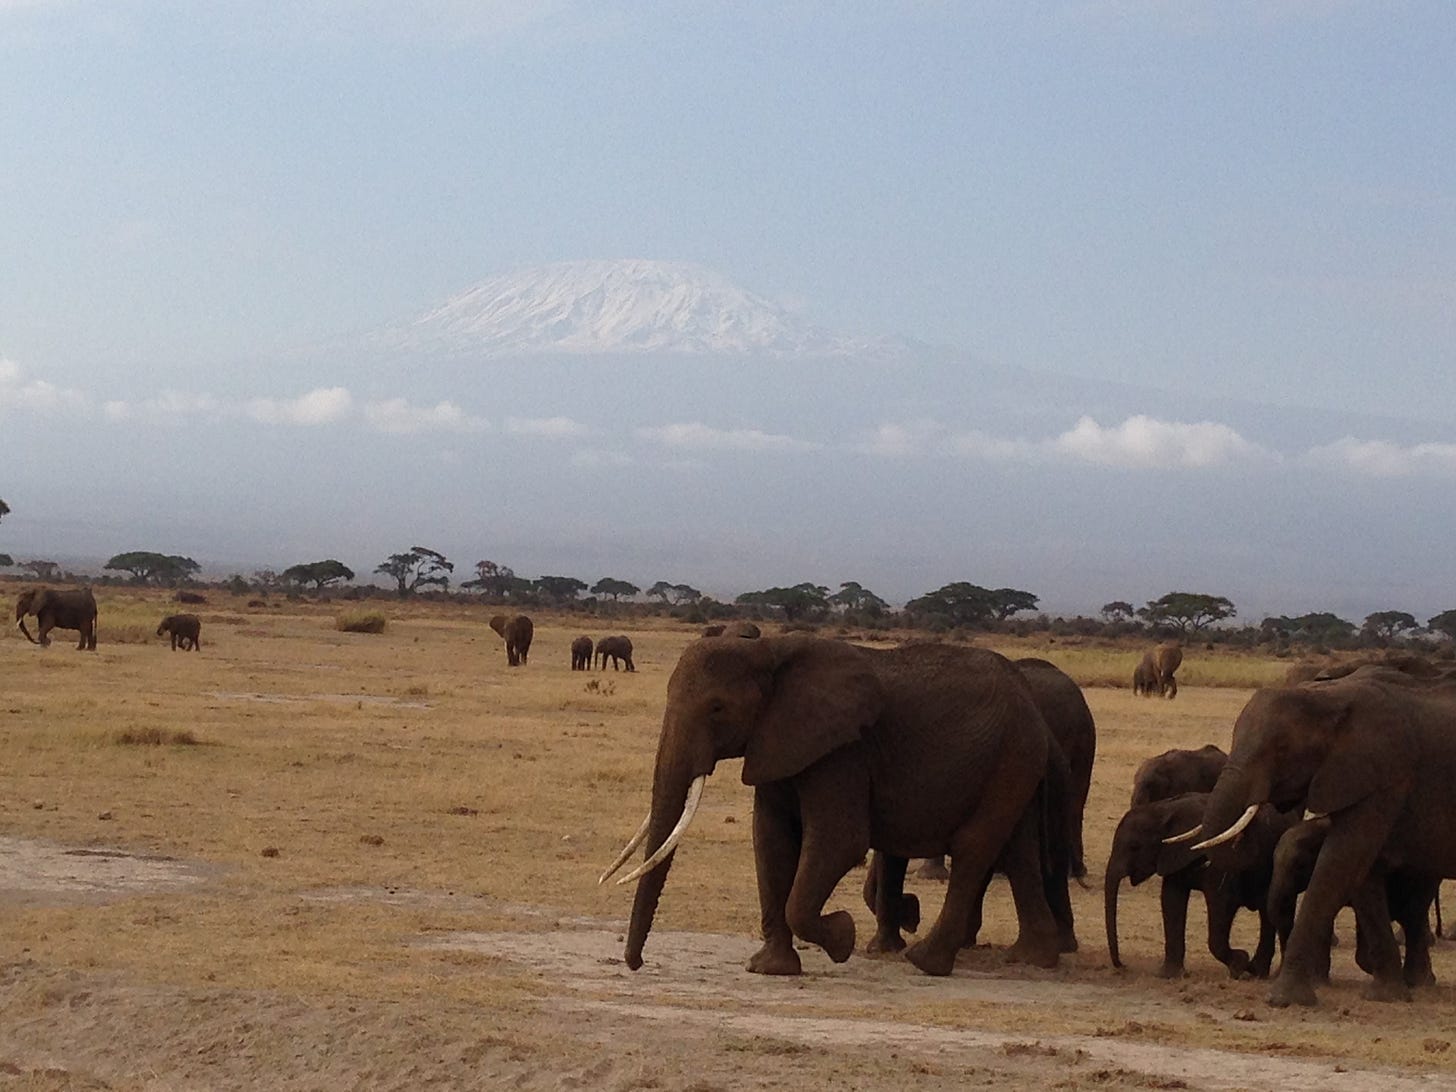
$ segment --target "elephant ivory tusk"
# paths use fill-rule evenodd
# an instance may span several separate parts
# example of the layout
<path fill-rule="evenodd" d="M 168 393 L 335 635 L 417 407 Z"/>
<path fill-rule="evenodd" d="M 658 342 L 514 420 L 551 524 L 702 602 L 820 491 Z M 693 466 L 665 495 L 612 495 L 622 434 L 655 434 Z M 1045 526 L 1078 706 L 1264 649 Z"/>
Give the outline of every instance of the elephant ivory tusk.
<path fill-rule="evenodd" d="M 643 821 L 638 830 L 632 837 L 609 868 L 600 877 L 598 883 L 603 883 L 613 875 L 626 861 L 642 842 L 645 838 L 649 829 L 651 817 L 650 813 Z"/>
<path fill-rule="evenodd" d="M 1162 839 L 1162 843 L 1167 845 L 1180 844 L 1191 840 L 1199 835 L 1202 831 L 1202 823 L 1182 833 Z"/>
<path fill-rule="evenodd" d="M 636 880 L 658 866 L 673 850 L 690 824 L 699 805 L 708 775 L 699 775 L 692 783 L 689 789 L 682 814 L 676 825 L 662 844 L 651 856 L 633 871 L 617 880 L 619 885 Z"/>
<path fill-rule="evenodd" d="M 1224 844 L 1236 838 L 1252 821 L 1258 809 L 1258 804 L 1250 804 L 1239 819 L 1226 831 L 1191 847 L 1194 851 L 1198 851 Z"/>

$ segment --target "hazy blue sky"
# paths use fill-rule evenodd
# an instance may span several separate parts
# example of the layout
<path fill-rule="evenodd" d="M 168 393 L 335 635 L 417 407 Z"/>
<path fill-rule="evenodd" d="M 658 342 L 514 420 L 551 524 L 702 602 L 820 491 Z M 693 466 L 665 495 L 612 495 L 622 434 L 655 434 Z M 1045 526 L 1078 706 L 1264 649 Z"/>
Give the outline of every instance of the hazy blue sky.
<path fill-rule="evenodd" d="M 1375 608 L 1435 611 L 1456 604 L 1450 508 L 1456 451 L 1456 7 L 1442 0 L 1107 0 L 1100 2 L 773 4 L 285 0 L 0 0 L 0 493 L 16 511 L 0 528 L 0 550 L 84 553 L 153 547 L 228 560 L 291 563 L 310 550 L 372 564 L 381 547 L 421 541 L 539 571 L 713 583 L 859 579 L 904 596 L 955 578 L 1028 587 L 1069 608 L 1211 583 L 1274 609 Z M 642 257 L 700 262 L 836 331 L 953 345 L 980 361 L 1147 389 L 1076 433 L 1083 410 L 1022 405 L 1015 426 L 970 417 L 974 391 L 930 421 L 855 400 L 853 373 L 818 411 L 807 397 L 788 422 L 771 383 L 753 388 L 763 416 L 713 417 L 721 390 L 682 388 L 679 403 L 609 422 L 553 400 L 554 385 L 502 398 L 483 374 L 421 401 L 407 388 L 367 403 L 347 359 L 301 363 L 296 350 L 414 314 L 493 273 L 555 260 Z M 1120 441 L 1138 412 L 1182 439 L 1199 422 L 1231 429 L 1214 457 L 1159 474 L 1137 459 L 1084 458 Z M 655 464 L 638 450 L 667 434 L 642 431 L 694 422 L 812 443 Z M 946 480 L 944 467 L 907 468 L 930 437 L 957 450 L 970 504 L 992 515 L 946 521 L 947 497 L 912 499 Z M 1328 411 L 1281 444 L 1278 418 L 1219 414 L 1223 402 Z M 1010 471 L 1005 453 L 1056 450 L 1094 473 L 1037 457 Z M 884 506 L 852 521 L 843 509 L 865 488 Z M 566 465 L 616 482 L 583 486 Z"/>

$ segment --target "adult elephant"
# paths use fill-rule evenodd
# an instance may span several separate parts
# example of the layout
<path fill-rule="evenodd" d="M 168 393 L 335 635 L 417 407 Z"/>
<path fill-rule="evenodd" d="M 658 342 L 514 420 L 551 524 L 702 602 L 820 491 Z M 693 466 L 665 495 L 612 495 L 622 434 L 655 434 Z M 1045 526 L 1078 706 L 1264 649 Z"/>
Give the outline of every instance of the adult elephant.
<path fill-rule="evenodd" d="M 1105 927 L 1112 966 L 1122 967 L 1118 939 L 1118 905 L 1120 884 L 1125 878 L 1135 887 L 1155 875 L 1162 877 L 1160 901 L 1164 933 L 1164 958 L 1158 974 L 1165 978 L 1182 977 L 1184 970 L 1188 902 L 1193 891 L 1201 891 L 1206 905 L 1209 950 L 1236 979 L 1246 973 L 1267 978 L 1275 950 L 1275 930 L 1267 909 L 1276 846 L 1285 832 L 1298 820 L 1298 815 L 1284 815 L 1268 805 L 1262 807 L 1240 842 L 1239 851 L 1220 867 L 1213 867 L 1185 841 L 1178 843 L 1169 840 L 1199 823 L 1208 803 L 1208 793 L 1190 793 L 1131 807 L 1115 830 L 1104 879 Z M 1240 908 L 1257 911 L 1260 921 L 1260 937 L 1254 956 L 1231 946 L 1229 933 Z"/>
<path fill-rule="evenodd" d="M 674 852 L 699 803 L 704 783 L 720 760 L 743 756 L 742 780 L 754 788 L 753 837 L 764 943 L 747 965 L 755 973 L 798 974 L 802 968 L 793 937 L 821 946 L 836 963 L 849 958 L 855 943 L 854 919 L 843 909 L 824 916 L 822 907 L 844 875 L 872 848 L 903 858 L 951 852 L 956 864 L 940 915 L 928 935 L 906 950 L 907 959 L 926 973 L 948 975 L 964 938 L 971 900 L 991 865 L 1004 854 L 1021 925 L 1013 955 L 1040 966 L 1056 965 L 1058 936 L 1043 892 L 1035 834 L 1021 821 L 1045 773 L 1050 735 L 1018 672 L 1006 659 L 990 651 L 930 644 L 879 650 L 801 634 L 755 639 L 705 638 L 688 644 L 670 678 L 648 818 L 602 879 L 614 873 L 639 844 L 645 843 L 645 863 L 618 882 L 638 881 L 624 953 L 627 966 L 637 970 Z"/>
<path fill-rule="evenodd" d="M 624 670 L 631 672 L 636 670 L 632 659 L 633 645 L 629 637 L 622 635 L 603 637 L 597 642 L 596 649 L 600 669 L 604 671 L 609 657 L 615 670 L 619 670 L 619 665 L 624 665 Z"/>
<path fill-rule="evenodd" d="M 1096 747 L 1095 721 L 1079 686 L 1059 668 L 1043 658 L 1023 658 L 1014 661 L 1062 754 L 1062 768 L 1051 775 L 1062 778 L 1064 790 L 1056 802 L 1066 827 L 1066 838 L 1057 837 L 1058 848 L 1063 852 L 1072 876 L 1081 882 L 1087 874 L 1083 844 L 1083 824 L 1086 801 L 1089 794 Z M 921 878 L 943 880 L 950 875 L 943 858 L 932 858 L 921 865 L 919 872 Z"/>
<path fill-rule="evenodd" d="M 157 636 L 170 635 L 171 641 L 171 648 L 174 652 L 180 647 L 184 650 L 196 650 L 200 648 L 200 634 L 201 622 L 197 615 L 191 614 L 176 614 L 164 617 L 157 629 Z"/>
<path fill-rule="evenodd" d="M 1380 941 L 1371 943 L 1392 920 L 1400 923 L 1406 939 L 1402 978 L 1410 988 L 1435 984 L 1430 955 L 1432 936 L 1429 925 L 1430 907 L 1436 899 L 1440 881 L 1420 874 L 1399 872 L 1378 873 L 1373 870 L 1350 898 L 1357 919 L 1356 964 L 1368 973 L 1377 973 Z M 1275 850 L 1273 878 L 1268 897 L 1268 910 L 1282 951 L 1287 949 L 1294 922 L 1297 896 L 1307 889 L 1331 825 L 1329 816 L 1299 822 L 1282 836 Z M 1329 943 L 1325 944 L 1316 957 L 1313 979 L 1321 983 L 1329 981 Z"/>
<path fill-rule="evenodd" d="M 1156 671 L 1150 654 L 1146 654 L 1134 669 L 1132 688 L 1135 696 L 1151 696 L 1156 689 L 1157 684 Z"/>
<path fill-rule="evenodd" d="M 1433 879 L 1456 877 L 1456 798 L 1449 787 L 1456 782 L 1456 686 L 1440 681 L 1427 682 L 1386 668 L 1365 667 L 1339 680 L 1257 690 L 1236 720 L 1229 762 L 1214 788 L 1200 832 L 1214 835 L 1197 844 L 1217 864 L 1263 802 L 1285 809 L 1302 807 L 1331 821 L 1307 891 L 1299 906 L 1281 971 L 1269 995 L 1271 1005 L 1315 1004 L 1320 949 L 1328 940 L 1335 915 L 1373 870 L 1417 872 Z M 1379 1000 L 1408 996 L 1387 924 L 1383 935 L 1372 936 L 1377 967 L 1368 993 Z"/>
<path fill-rule="evenodd" d="M 60 590 L 40 588 L 23 591 L 16 600 L 15 617 L 17 626 L 30 642 L 47 647 L 50 643 L 49 632 L 55 628 L 77 630 L 79 634 L 78 650 L 96 650 L 97 604 L 90 588 Z M 24 622 L 26 615 L 35 615 L 37 619 L 37 635 L 32 637 Z"/>
<path fill-rule="evenodd" d="M 1135 672 L 1135 691 L 1139 673 L 1146 680 L 1150 680 L 1157 693 L 1170 699 L 1175 698 L 1178 690 L 1175 674 L 1183 659 L 1182 646 L 1174 640 L 1162 643 L 1147 651 Z M 1145 696 L 1151 696 L 1152 690 L 1144 688 L 1142 692 Z"/>
<path fill-rule="evenodd" d="M 573 640 L 570 647 L 571 661 L 571 670 L 589 670 L 593 662 L 594 643 L 590 637 L 583 635 Z"/>
<path fill-rule="evenodd" d="M 1198 749 L 1171 749 L 1145 760 L 1136 768 L 1130 804 L 1134 806 L 1167 799 L 1189 792 L 1211 792 L 1227 762 L 1226 752 L 1214 745 L 1208 744 Z"/>
<path fill-rule="evenodd" d="M 534 631 L 533 622 L 528 616 L 521 614 L 510 616 L 499 614 L 492 617 L 489 622 L 490 627 L 504 640 L 508 659 L 509 666 L 524 666 L 527 662 Z"/>

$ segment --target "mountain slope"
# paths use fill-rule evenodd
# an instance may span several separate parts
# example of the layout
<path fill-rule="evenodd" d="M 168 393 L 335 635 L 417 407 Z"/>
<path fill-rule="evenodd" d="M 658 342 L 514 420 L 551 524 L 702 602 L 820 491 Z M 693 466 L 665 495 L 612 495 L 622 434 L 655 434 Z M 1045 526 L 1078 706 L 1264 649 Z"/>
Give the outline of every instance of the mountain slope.
<path fill-rule="evenodd" d="M 506 356 L 540 354 L 649 353 L 811 355 L 837 355 L 867 349 L 871 344 L 837 337 L 809 324 L 774 302 L 744 289 L 718 273 L 690 263 L 642 260 L 564 262 L 515 271 L 488 279 L 410 321 L 391 325 L 366 338 L 368 348 L 392 354 Z"/>

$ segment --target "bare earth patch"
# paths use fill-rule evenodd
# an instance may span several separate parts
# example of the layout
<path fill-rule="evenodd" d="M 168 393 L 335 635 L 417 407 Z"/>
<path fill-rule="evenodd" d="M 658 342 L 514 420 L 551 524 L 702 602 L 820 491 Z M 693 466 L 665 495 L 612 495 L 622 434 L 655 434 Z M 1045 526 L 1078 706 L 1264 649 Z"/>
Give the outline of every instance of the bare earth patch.
<path fill-rule="evenodd" d="M 0 836 L 0 905 L 49 905 L 108 901 L 140 894 L 184 891 L 218 874 L 215 866 L 177 860 L 167 856 L 140 854 L 109 848 L 60 846 L 30 839 Z"/>

